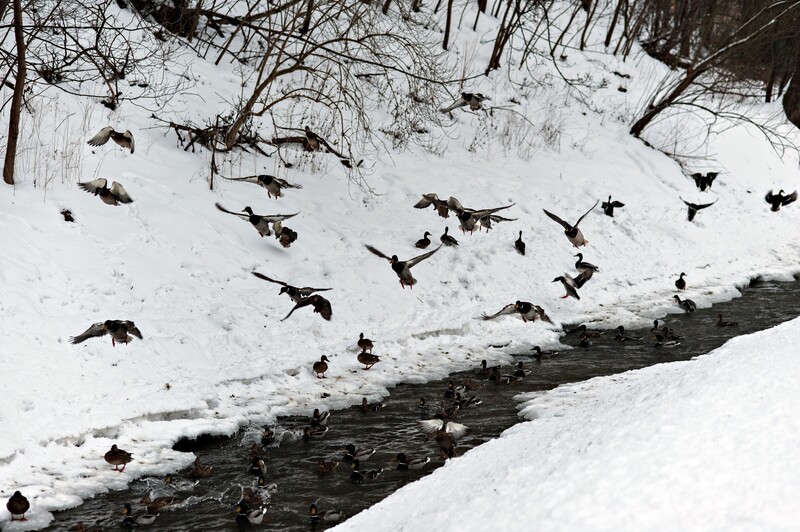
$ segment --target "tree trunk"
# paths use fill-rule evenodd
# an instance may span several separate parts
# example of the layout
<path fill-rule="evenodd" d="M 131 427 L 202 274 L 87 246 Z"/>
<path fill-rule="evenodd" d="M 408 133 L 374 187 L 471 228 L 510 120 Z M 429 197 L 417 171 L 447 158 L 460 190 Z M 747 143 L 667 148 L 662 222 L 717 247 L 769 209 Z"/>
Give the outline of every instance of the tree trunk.
<path fill-rule="evenodd" d="M 447 0 L 447 6 L 446 23 L 443 44 L 443 49 L 447 50 L 449 45 L 449 41 L 452 19 L 452 8 L 455 0 Z"/>
<path fill-rule="evenodd" d="M 26 76 L 26 54 L 25 41 L 22 26 L 23 26 L 21 0 L 13 0 L 14 28 L 16 47 L 16 59 L 17 69 L 11 106 L 10 110 L 8 139 L 3 168 L 3 179 L 6 184 L 14 185 L 14 176 L 15 162 L 19 132 L 19 126 L 23 94 Z"/>
<path fill-rule="evenodd" d="M 800 128 L 800 55 L 798 55 L 794 73 L 783 97 L 783 107 L 788 120 L 793 123 L 796 127 Z"/>

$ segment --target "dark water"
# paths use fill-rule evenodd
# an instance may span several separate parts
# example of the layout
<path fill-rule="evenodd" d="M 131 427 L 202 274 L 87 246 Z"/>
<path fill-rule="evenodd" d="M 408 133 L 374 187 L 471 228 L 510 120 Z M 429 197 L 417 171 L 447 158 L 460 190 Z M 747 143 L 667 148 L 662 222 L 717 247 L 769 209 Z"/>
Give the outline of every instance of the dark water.
<path fill-rule="evenodd" d="M 734 336 L 767 328 L 800 315 L 800 282 L 789 283 L 753 282 L 738 299 L 687 315 L 671 315 L 666 319 L 668 326 L 684 336 L 679 346 L 659 349 L 649 329 L 629 330 L 626 334 L 645 337 L 641 342 L 619 342 L 612 330 L 591 339 L 591 347 L 562 350 L 559 354 L 538 362 L 526 356 L 517 356 L 531 373 L 523 380 L 508 386 L 485 383 L 477 368 L 453 374 L 447 379 L 422 384 L 398 385 L 384 401 L 386 406 L 380 411 L 363 412 L 358 408 L 332 412 L 328 432 L 322 439 L 305 442 L 297 437 L 308 424 L 307 418 L 284 418 L 271 428 L 278 437 L 262 454 L 266 459 L 269 483 L 277 483 L 277 491 L 268 502 L 265 523 L 248 528 L 280 530 L 309 530 L 308 506 L 315 501 L 320 510 L 336 508 L 349 517 L 379 501 L 401 487 L 443 465 L 435 444 L 418 429 L 418 399 L 424 396 L 429 404 L 453 403 L 443 398 L 448 379 L 460 383 L 467 378 L 485 386 L 467 395 L 476 394 L 484 403 L 463 409 L 456 420 L 470 428 L 457 447 L 459 454 L 497 436 L 519 420 L 514 396 L 523 392 L 551 389 L 559 385 L 671 361 L 687 359 L 708 352 Z M 120 529 L 123 504 L 131 503 L 136 514 L 144 510 L 138 502 L 144 495 L 174 495 L 185 500 L 183 507 L 162 511 L 154 523 L 143 528 L 155 530 L 236 530 L 234 507 L 241 497 L 241 486 L 255 486 L 256 477 L 247 473 L 253 443 L 259 444 L 262 427 L 251 427 L 230 438 L 202 438 L 198 441 L 180 442 L 175 448 L 196 453 L 204 464 L 213 465 L 213 476 L 193 483 L 187 479 L 188 470 L 176 473 L 177 488 L 167 488 L 160 479 L 142 479 L 131 484 L 130 489 L 98 496 L 75 509 L 58 513 L 50 530 L 65 530 L 80 522 L 106 530 Z M 385 469 L 380 477 L 357 484 L 350 480 L 350 463 L 342 461 L 343 449 L 350 442 L 361 448 L 375 447 L 377 451 L 360 469 Z M 400 451 L 411 457 L 432 457 L 424 471 L 397 471 L 391 460 Z M 317 473 L 317 460 L 341 461 L 337 471 L 329 474 Z M 511 344 L 498 350 L 512 354 L 523 353 L 530 347 Z M 736 327 L 715 327 L 719 312 L 727 320 L 740 322 Z M 569 334 L 561 339 L 567 346 L 578 346 L 578 334 Z M 503 367 L 503 373 L 513 373 L 513 367 Z M 312 528 L 322 529 L 330 525 L 321 523 Z M 433 492 L 432 497 L 447 497 Z"/>

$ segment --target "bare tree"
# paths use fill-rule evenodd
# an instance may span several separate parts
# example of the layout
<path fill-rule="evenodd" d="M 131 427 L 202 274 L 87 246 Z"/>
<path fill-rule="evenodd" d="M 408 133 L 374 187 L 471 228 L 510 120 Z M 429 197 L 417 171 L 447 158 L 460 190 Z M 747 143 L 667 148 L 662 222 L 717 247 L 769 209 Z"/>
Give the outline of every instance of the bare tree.
<path fill-rule="evenodd" d="M 13 185 L 16 155 L 19 132 L 19 126 L 23 93 L 25 87 L 26 73 L 26 45 L 23 32 L 23 21 L 21 0 L 13 0 L 13 20 L 16 50 L 16 74 L 9 118 L 9 127 L 8 140 L 4 159 L 3 178 L 6 184 Z"/>

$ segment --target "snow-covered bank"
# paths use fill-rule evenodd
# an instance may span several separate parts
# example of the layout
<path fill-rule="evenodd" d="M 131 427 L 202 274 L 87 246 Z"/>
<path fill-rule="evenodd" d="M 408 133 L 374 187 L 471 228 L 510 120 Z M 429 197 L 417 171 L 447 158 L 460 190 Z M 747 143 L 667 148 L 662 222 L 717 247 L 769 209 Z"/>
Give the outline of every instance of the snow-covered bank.
<path fill-rule="evenodd" d="M 800 519 L 800 474 L 797 435 L 800 431 L 800 395 L 795 384 L 800 377 L 800 361 L 794 344 L 800 331 L 800 320 L 794 320 L 768 330 L 734 339 L 710 354 L 690 361 L 666 364 L 564 386 L 526 400 L 522 413 L 530 420 L 506 431 L 501 437 L 471 451 L 342 524 L 336 530 L 414 530 L 471 531 L 486 530 L 488 525 L 504 530 L 793 530 Z"/>

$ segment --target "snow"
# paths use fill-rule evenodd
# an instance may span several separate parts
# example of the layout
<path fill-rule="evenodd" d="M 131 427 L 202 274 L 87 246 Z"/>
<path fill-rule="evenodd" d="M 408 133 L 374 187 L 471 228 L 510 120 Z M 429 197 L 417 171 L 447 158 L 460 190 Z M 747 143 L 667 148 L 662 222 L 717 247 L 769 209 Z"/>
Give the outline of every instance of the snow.
<path fill-rule="evenodd" d="M 797 272 L 800 210 L 795 204 L 772 214 L 762 197 L 770 188 L 794 190 L 799 184 L 795 159 L 779 160 L 765 140 L 744 127 L 716 132 L 701 142 L 708 161 L 692 162 L 696 170 L 724 170 L 709 193 L 700 193 L 673 160 L 628 135 L 626 128 L 656 76 L 666 70 L 645 57 L 628 63 L 596 54 L 588 57 L 572 50 L 560 70 L 571 76 L 610 81 L 585 94 L 583 103 L 569 96 L 549 65 L 541 65 L 541 83 L 521 96 L 502 74 L 477 80 L 469 89 L 492 95 L 492 104 L 516 111 L 453 112 L 452 124 L 424 139 L 438 155 L 418 147 L 370 152 L 364 177 L 373 194 L 360 187 L 334 157 L 286 151 L 295 168 L 280 167 L 276 158 L 239 154 L 219 162 L 226 177 L 269 172 L 304 186 L 275 201 L 256 185 L 218 180 L 211 191 L 206 180 L 210 153 L 182 151 L 171 132 L 154 125 L 148 110 L 125 104 L 115 111 L 51 90 L 26 119 L 16 187 L 0 186 L 0 340 L 5 396 L 0 406 L 0 501 L 19 489 L 32 501 L 27 523 L 6 523 L 10 516 L 0 511 L 0 521 L 10 530 L 46 527 L 54 510 L 71 507 L 105 490 L 122 489 L 135 477 L 168 473 L 191 463 L 195 457 L 170 450 L 176 440 L 205 433 L 228 434 L 248 423 L 266 424 L 285 414 L 308 414 L 315 408 L 338 408 L 385 396 L 396 383 L 434 379 L 484 360 L 506 362 L 505 355 L 486 348 L 493 343 L 555 345 L 562 323 L 594 322 L 595 326 L 630 325 L 680 311 L 671 299 L 677 274 L 687 272 L 687 295 L 701 307 L 732 298 L 753 277 L 787 278 Z M 225 95 L 241 92 L 237 75 L 196 58 L 189 73 L 198 85 L 179 95 L 161 115 L 185 112 L 199 122 L 228 106 Z M 583 257 L 602 269 L 581 291 L 581 301 L 557 299 L 564 293 L 554 277 L 573 270 L 575 251 L 542 207 L 571 222 L 609 193 L 627 205 L 609 219 L 597 207 L 580 225 L 589 243 Z M 519 220 L 497 224 L 489 234 L 460 235 L 456 221 L 412 208 L 423 192 L 457 197 L 465 206 L 481 208 L 517 203 L 503 214 Z M 367 252 L 364 243 L 405 260 L 418 254 L 413 244 L 428 229 L 435 243 L 446 225 L 460 242 L 414 267 L 414 290 L 402 289 L 387 262 Z M 278 288 L 251 276 L 253 269 L 298 286 L 329 286 L 334 319 L 327 323 L 307 307 L 280 321 L 293 306 Z M 300 235 L 289 250 L 258 234 L 248 222 L 215 209 L 215 201 L 236 212 L 248 204 L 258 214 L 301 213 L 285 223 Z M 145 338 L 112 348 L 108 336 L 72 346 L 68 338 L 105 319 L 133 319 Z M 583 519 L 616 494 L 638 471 L 622 468 L 602 482 L 603 493 L 586 495 L 584 510 L 565 512 L 543 500 L 550 519 Z M 473 318 L 520 299 L 542 305 L 557 325 L 527 324 L 509 316 L 487 323 Z M 112 208 L 75 185 L 98 177 L 121 182 L 135 202 Z M 572 459 L 586 454 L 589 440 L 597 452 L 620 451 L 612 437 L 594 435 L 572 453 L 558 445 L 559 466 L 572 472 L 601 467 Z M 133 131 L 137 143 L 134 156 L 111 143 L 94 149 L 84 142 L 108 124 Z M 476 453 L 515 449 L 517 463 L 538 455 L 517 440 L 540 421 L 515 429 Z M 359 370 L 355 345 L 360 331 L 373 340 L 381 362 L 368 372 Z M 481 63 L 489 51 L 465 30 L 459 38 L 460 60 Z M 113 443 L 135 455 L 123 474 L 115 472 L 101 458 Z M 681 197 L 694 202 L 720 201 L 688 223 Z M 701 361 L 676 366 L 689 384 L 703 375 Z M 471 464 L 471 452 L 433 475 L 429 483 Z M 331 359 L 326 379 L 316 379 L 310 367 L 324 353 Z M 537 400 L 571 416 L 573 411 L 556 401 L 564 389 Z M 632 74 L 627 93 L 618 92 L 614 69 Z M 673 383 L 653 377 L 648 394 L 667 393 Z M 752 379 L 761 364 L 742 358 L 740 372 Z M 528 252 L 523 258 L 512 247 L 521 228 Z M 668 139 L 673 124 L 666 119 L 651 133 Z M 741 393 L 768 392 L 767 381 L 756 380 Z M 351 521 L 354 528 L 382 510 L 376 508 Z M 555 484 L 560 472 L 547 483 L 554 492 L 567 494 L 569 488 Z M 58 212 L 69 208 L 77 221 L 69 225 Z M 759 107 L 766 116 L 780 111 L 777 103 Z M 513 472 L 495 477 L 525 480 Z M 575 415 L 600 416 L 602 408 Z"/>

